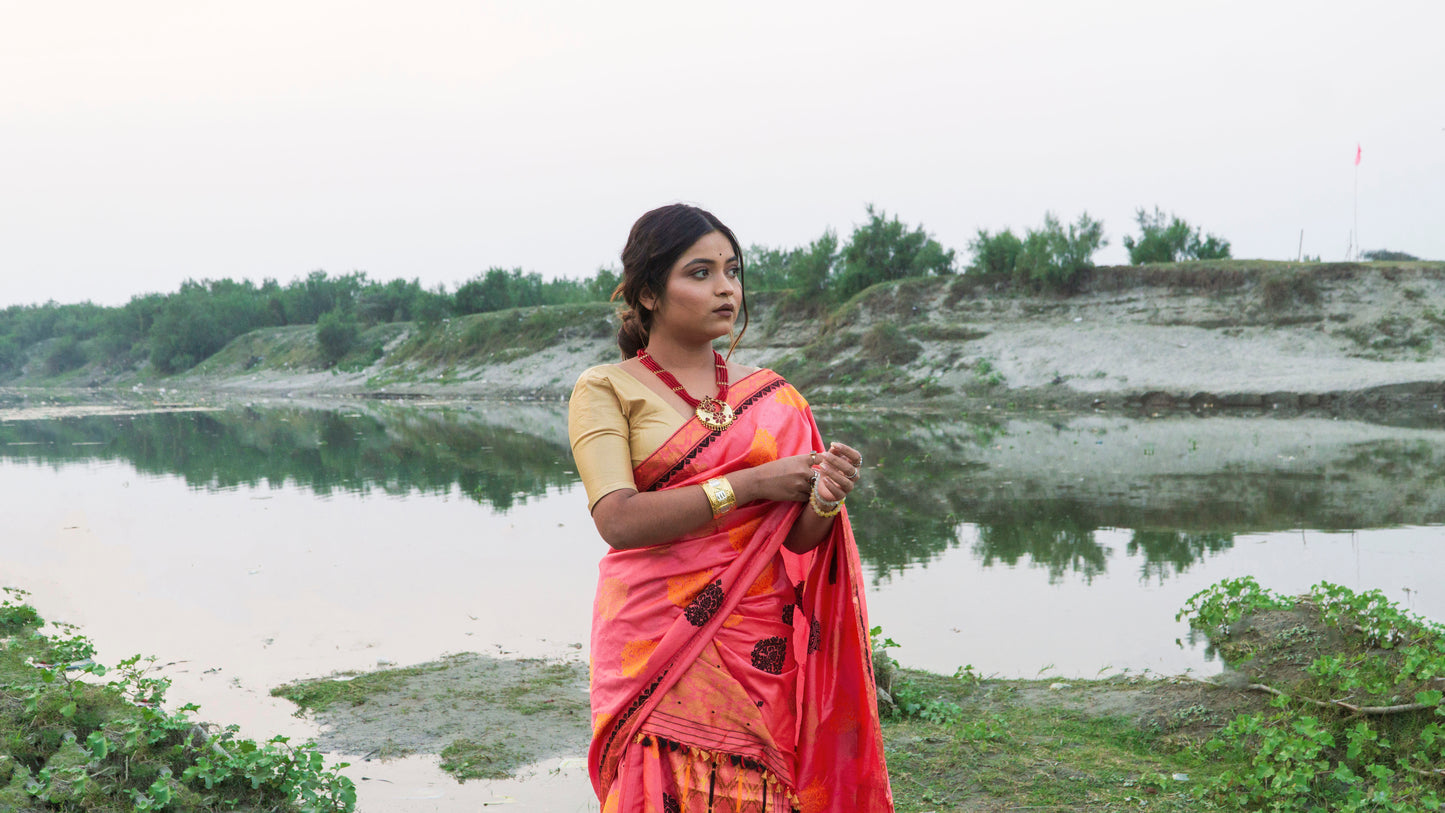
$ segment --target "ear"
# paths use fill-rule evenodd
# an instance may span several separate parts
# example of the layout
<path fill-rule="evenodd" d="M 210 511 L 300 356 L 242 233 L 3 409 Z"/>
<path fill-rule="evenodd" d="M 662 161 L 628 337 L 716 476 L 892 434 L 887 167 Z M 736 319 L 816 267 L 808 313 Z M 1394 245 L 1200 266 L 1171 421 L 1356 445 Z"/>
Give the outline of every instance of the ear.
<path fill-rule="evenodd" d="M 638 298 L 639 304 L 647 310 L 652 311 L 656 310 L 657 298 L 651 290 L 644 287 L 640 293 Z"/>

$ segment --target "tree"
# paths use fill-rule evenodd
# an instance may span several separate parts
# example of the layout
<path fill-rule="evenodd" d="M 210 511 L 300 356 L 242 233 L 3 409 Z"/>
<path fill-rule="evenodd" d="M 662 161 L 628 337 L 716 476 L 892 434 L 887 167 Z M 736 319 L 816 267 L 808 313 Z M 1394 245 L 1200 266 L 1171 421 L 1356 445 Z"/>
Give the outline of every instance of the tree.
<path fill-rule="evenodd" d="M 1419 261 L 1418 257 L 1404 252 L 1380 249 L 1369 251 L 1363 253 L 1363 258 L 1370 261 Z"/>
<path fill-rule="evenodd" d="M 745 269 L 746 283 L 751 290 L 790 290 L 802 295 L 822 295 L 839 257 L 837 236 L 835 230 L 829 229 L 807 246 L 788 249 L 777 249 L 754 245 L 747 250 Z"/>
<path fill-rule="evenodd" d="M 895 217 L 889 219 L 884 211 L 876 211 L 871 204 L 867 207 L 868 221 L 856 228 L 842 252 L 842 269 L 833 287 L 835 298 L 846 299 L 874 284 L 930 274 L 942 275 L 954 273 L 954 250 L 946 250 L 920 227 L 911 230 Z"/>
<path fill-rule="evenodd" d="M 323 356 L 328 366 L 335 364 L 348 354 L 356 345 L 360 337 L 360 332 L 354 314 L 338 309 L 322 315 L 317 324 L 317 340 Z"/>
<path fill-rule="evenodd" d="M 455 294 L 456 310 L 459 314 L 479 313 L 544 304 L 544 284 L 540 274 L 536 272 L 523 273 L 520 268 L 506 269 L 492 267 L 482 274 L 463 284 Z"/>
<path fill-rule="evenodd" d="M 586 281 L 589 299 L 596 301 L 608 301 L 620 282 L 621 278 L 618 272 L 610 268 L 603 267 L 598 269 L 595 275 Z"/>
<path fill-rule="evenodd" d="M 158 315 L 150 333 L 150 362 L 163 375 L 188 369 L 223 347 L 228 339 L 215 316 L 209 301 L 198 297 L 192 298 L 177 295 L 168 300 L 165 307 Z"/>
<path fill-rule="evenodd" d="M 1231 256 L 1229 242 L 1214 235 L 1202 236 L 1200 228 L 1191 228 L 1189 224 L 1171 213 L 1165 214 L 1157 205 L 1151 215 L 1142 208 L 1136 210 L 1136 218 L 1142 234 L 1137 241 L 1131 236 L 1124 237 L 1123 243 L 1129 253 L 1130 263 L 1135 265 L 1152 262 L 1170 262 L 1200 259 L 1226 259 Z"/>
<path fill-rule="evenodd" d="M 976 238 L 969 243 L 969 249 L 973 255 L 973 261 L 968 268 L 968 272 L 984 274 L 1013 274 L 1023 250 L 1023 242 L 1007 228 L 991 236 L 987 230 L 979 229 Z"/>
<path fill-rule="evenodd" d="M 1090 218 L 1087 212 L 1082 213 L 1077 221 L 1065 228 L 1053 213 L 1045 213 L 1044 225 L 1041 230 L 1029 230 L 1022 242 L 1014 272 L 1018 279 L 1037 285 L 1046 285 L 1061 289 L 1069 287 L 1081 271 L 1093 266 L 1092 255 L 1108 243 L 1103 234 L 1103 223 Z"/>

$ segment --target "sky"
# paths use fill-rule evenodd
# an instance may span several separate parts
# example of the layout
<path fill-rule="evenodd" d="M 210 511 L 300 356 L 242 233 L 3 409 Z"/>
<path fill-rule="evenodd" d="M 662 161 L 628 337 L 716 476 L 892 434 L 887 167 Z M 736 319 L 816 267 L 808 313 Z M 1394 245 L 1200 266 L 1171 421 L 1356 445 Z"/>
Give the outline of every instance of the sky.
<path fill-rule="evenodd" d="M 1094 257 L 1101 264 L 1126 262 L 1122 237 L 1136 233 L 1135 209 L 1158 206 L 1232 242 L 1236 258 L 1343 260 L 1354 245 L 1445 259 L 1445 2 L 1015 0 L 1011 2 L 587 2 L 335 1 L 77 0 L 45 3 L 0 0 L 0 305 L 87 301 L 117 306 L 142 293 L 175 291 L 185 279 L 291 280 L 316 270 L 455 287 L 494 265 L 577 279 L 614 266 L 631 223 L 647 209 L 678 200 L 705 206 L 731 226 L 745 245 L 802 246 L 833 227 L 844 240 L 872 204 L 957 250 L 962 267 L 978 230 L 1037 228 L 1049 210 L 1068 222 L 1085 211 L 1104 222 L 1109 245 Z"/>

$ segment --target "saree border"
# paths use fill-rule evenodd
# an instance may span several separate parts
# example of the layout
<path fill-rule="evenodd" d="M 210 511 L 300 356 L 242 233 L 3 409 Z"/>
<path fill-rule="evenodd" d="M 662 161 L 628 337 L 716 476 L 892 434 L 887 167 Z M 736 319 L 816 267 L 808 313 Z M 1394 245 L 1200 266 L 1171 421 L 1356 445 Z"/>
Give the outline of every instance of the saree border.
<path fill-rule="evenodd" d="M 710 429 L 694 416 L 688 419 L 686 423 L 634 470 L 634 476 L 640 491 L 654 491 L 665 487 L 701 453 L 707 449 L 726 429 Z M 728 403 L 734 410 L 735 419 L 755 403 L 788 383 L 772 370 L 761 369 L 743 378 L 729 393 Z"/>

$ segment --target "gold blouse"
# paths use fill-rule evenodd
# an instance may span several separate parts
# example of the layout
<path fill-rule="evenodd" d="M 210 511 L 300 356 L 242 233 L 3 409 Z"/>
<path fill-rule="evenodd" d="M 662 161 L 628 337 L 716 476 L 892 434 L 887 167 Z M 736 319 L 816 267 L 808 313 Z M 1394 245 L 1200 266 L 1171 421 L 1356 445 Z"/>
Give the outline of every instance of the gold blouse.
<path fill-rule="evenodd" d="M 579 377 L 570 400 L 568 425 L 570 441 L 577 470 L 587 492 L 589 512 L 603 496 L 620 489 L 637 489 L 631 472 L 689 420 L 659 395 L 615 363 L 588 368 Z"/>

